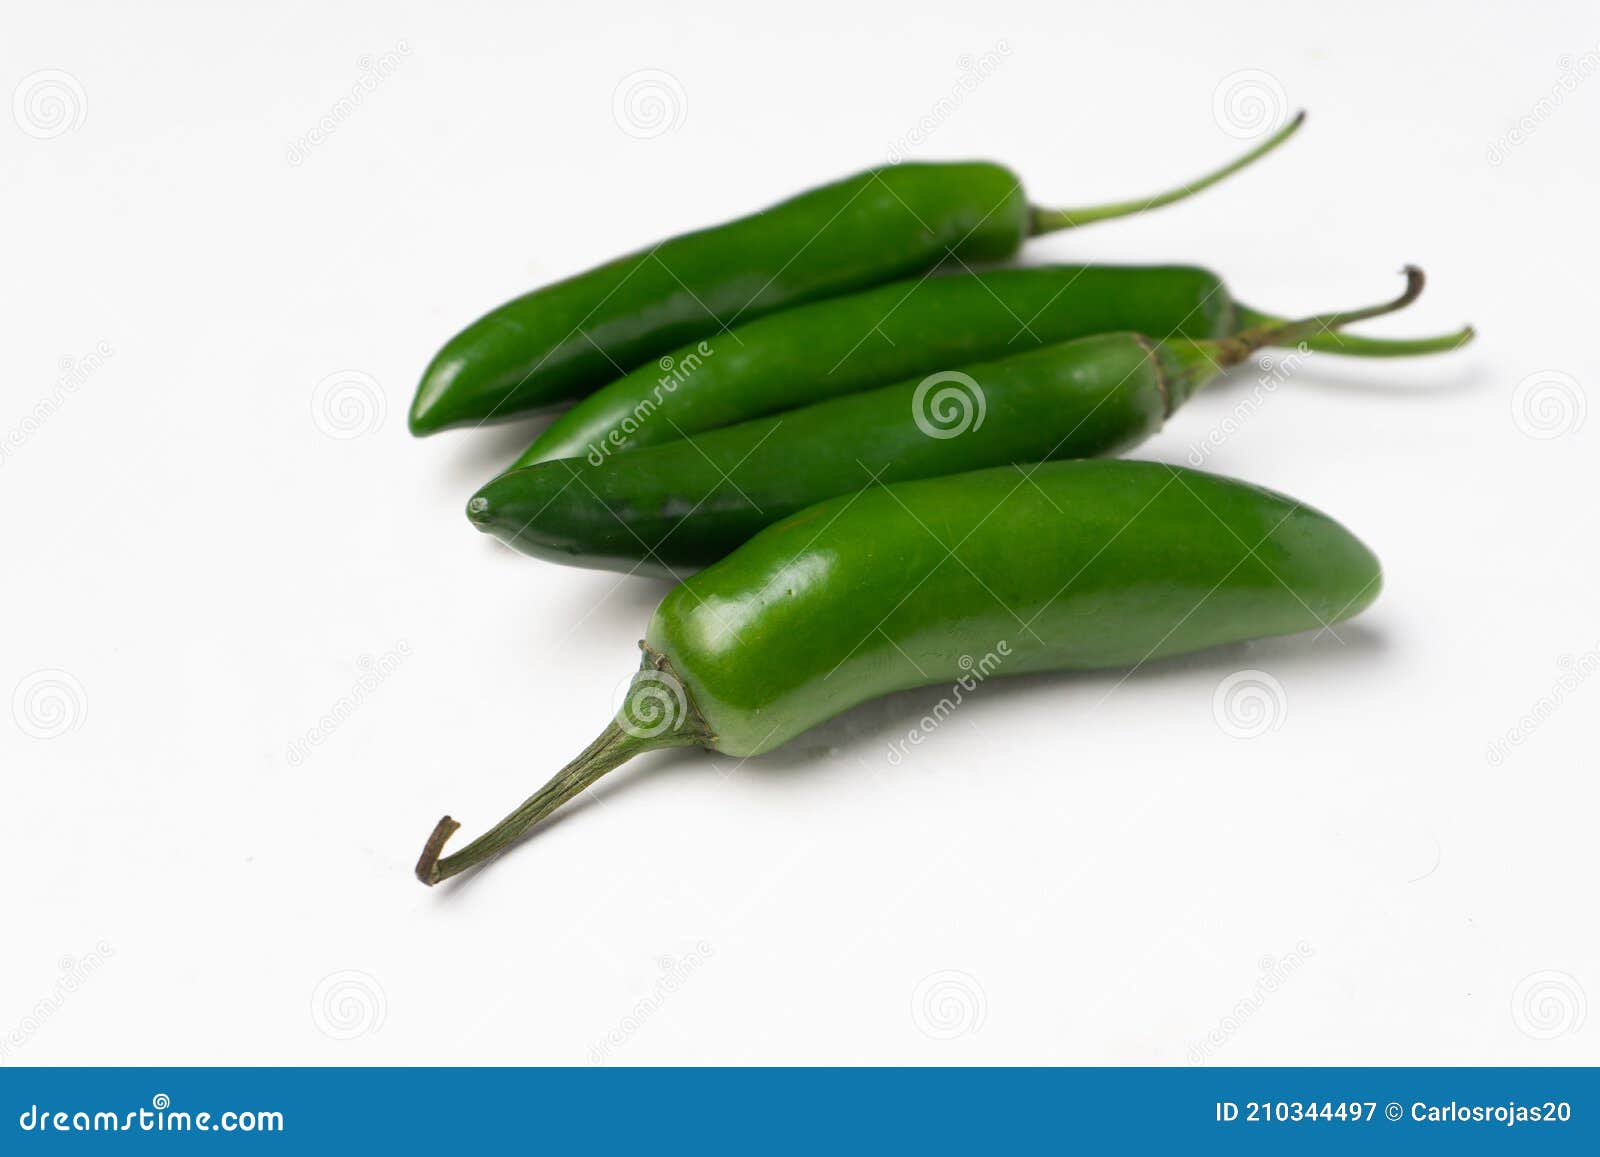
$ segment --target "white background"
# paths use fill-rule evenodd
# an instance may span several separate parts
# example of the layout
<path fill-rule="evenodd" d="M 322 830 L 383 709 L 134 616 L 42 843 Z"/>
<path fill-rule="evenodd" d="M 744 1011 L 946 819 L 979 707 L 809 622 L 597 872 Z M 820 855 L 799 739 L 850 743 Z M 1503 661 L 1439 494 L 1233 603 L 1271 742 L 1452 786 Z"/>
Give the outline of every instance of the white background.
<path fill-rule="evenodd" d="M 4 641 L 0 648 L 0 829 L 10 868 L 0 899 L 0 1055 L 5 1063 L 1600 1063 L 1600 935 L 1594 922 L 1598 605 L 1594 281 L 1600 29 L 1590 5 L 1344 5 L 1335 16 L 1273 4 L 604 5 L 279 4 L 258 13 L 179 3 L 14 6 L 0 48 L 4 92 L 48 82 L 69 104 L 0 118 Z M 589 802 L 463 886 L 424 890 L 410 875 L 424 836 L 445 810 L 480 832 L 587 742 L 612 711 L 661 584 L 539 564 L 496 547 L 463 519 L 464 498 L 538 429 L 534 422 L 413 441 L 403 419 L 420 368 L 451 332 L 500 300 L 667 234 L 723 219 L 872 163 L 927 123 L 913 157 L 1004 160 L 1042 203 L 1090 204 L 1162 188 L 1238 153 L 1251 110 L 1217 97 L 1241 86 L 1265 99 L 1266 128 L 1297 106 L 1312 111 L 1302 135 L 1261 167 L 1184 206 L 1030 244 L 1029 260 L 1194 261 L 1222 270 L 1241 300 L 1284 313 L 1363 304 L 1392 294 L 1407 260 L 1432 279 L 1419 305 L 1366 331 L 1407 334 L 1477 323 L 1481 340 L 1447 359 L 1358 364 L 1318 357 L 1211 454 L 1208 467 L 1290 492 L 1354 527 L 1386 563 L 1384 596 L 1337 640 L 1292 638 L 1146 669 L 1112 691 L 1119 673 L 989 684 L 898 768 L 886 753 L 945 691 L 913 692 L 866 707 L 748 765 L 691 751 L 652 756 L 610 778 Z M 1141 454 L 1177 463 L 1252 392 L 1248 372 L 1198 398 Z M 1269 674 L 1264 735 L 1244 739 L 1215 693 L 1242 669 Z M 298 766 L 288 754 L 391 651 L 401 659 Z M 614 99 L 640 70 L 663 70 L 661 121 Z M 984 52 L 1002 61 L 948 116 L 931 112 Z M 356 89 L 362 104 L 309 147 L 299 141 Z M 385 52 L 400 63 L 368 91 L 361 79 Z"/>

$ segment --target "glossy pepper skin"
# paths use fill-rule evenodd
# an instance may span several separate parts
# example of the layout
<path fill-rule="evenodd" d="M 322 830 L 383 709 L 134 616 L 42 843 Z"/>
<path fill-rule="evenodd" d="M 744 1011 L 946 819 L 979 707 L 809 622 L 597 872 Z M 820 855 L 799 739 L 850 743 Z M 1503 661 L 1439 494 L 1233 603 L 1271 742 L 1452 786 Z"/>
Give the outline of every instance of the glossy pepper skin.
<path fill-rule="evenodd" d="M 905 164 L 866 172 L 818 188 L 736 221 L 676 237 L 511 301 L 473 323 L 443 346 L 425 372 L 409 417 L 413 434 L 512 417 L 578 396 L 651 358 L 729 325 L 786 307 L 921 272 L 952 254 L 966 261 L 997 261 L 1015 254 L 1027 233 L 1030 212 L 1019 181 L 1007 168 L 987 163 Z"/>
<path fill-rule="evenodd" d="M 447 815 L 435 828 L 415 872 L 431 885 L 492 858 L 611 769 L 651 748 L 697 745 L 738 757 L 760 755 L 853 706 L 898 690 L 962 679 L 981 655 L 988 675 L 1143 665 L 1162 658 L 1238 641 L 1326 627 L 1360 612 L 1379 594 L 1382 572 L 1375 556 L 1338 522 L 1291 498 L 1224 478 L 1156 463 L 1090 460 L 996 469 L 896 484 L 829 500 L 772 525 L 721 561 L 669 592 L 645 631 L 645 658 L 620 713 L 596 741 L 504 821 L 451 857 L 440 854 L 458 824 Z"/>
<path fill-rule="evenodd" d="M 827 300 L 755 321 L 673 352 L 670 367 L 652 362 L 606 386 L 560 415 L 513 465 L 512 469 L 558 458 L 601 459 L 622 450 L 645 447 L 946 368 L 1022 353 L 1039 346 L 1112 331 L 1198 338 L 1220 337 L 1234 330 L 1234 306 L 1219 278 L 1205 270 L 1187 267 L 1049 266 L 917 279 Z"/>
<path fill-rule="evenodd" d="M 645 641 L 682 683 L 717 751 L 740 756 L 764 753 L 847 708 L 893 691 L 955 680 L 965 673 L 959 658 L 986 654 L 1007 643 L 1001 674 L 1130 666 L 1230 642 L 1321 628 L 1362 611 L 1379 593 L 1382 572 L 1374 554 L 1336 521 L 1286 496 L 1220 477 L 1161 464 L 1130 461 L 1072 461 L 919 480 L 830 500 L 790 517 L 669 593 L 649 623 Z"/>
<path fill-rule="evenodd" d="M 600 464 L 566 458 L 509 471 L 482 487 L 467 505 L 468 518 L 517 550 L 556 561 L 625 571 L 650 570 L 673 575 L 718 560 L 762 528 L 813 503 L 871 486 L 1007 464 L 1114 454 L 1151 436 L 1173 412 L 1216 375 L 1266 345 L 1302 344 L 1308 337 L 1402 309 L 1422 293 L 1423 271 L 1407 266 L 1405 292 L 1389 303 L 1266 326 L 1212 341 L 1177 339 L 1156 342 L 1136 334 L 1103 334 L 864 392 L 603 459 Z"/>
<path fill-rule="evenodd" d="M 954 366 L 1010 356 L 1030 349 L 1096 334 L 1127 331 L 1167 338 L 1213 339 L 1279 319 L 1236 303 L 1219 275 L 1193 266 L 1052 265 L 913 279 L 798 307 L 683 346 L 603 387 L 558 417 L 509 468 L 562 458 L 587 458 L 592 464 L 623 450 L 641 448 Z M 1453 348 L 1471 336 L 1464 331 L 1442 337 L 1410 340 L 1360 338 L 1331 331 L 1306 338 L 1311 349 L 1368 357 L 1422 354 Z"/>
<path fill-rule="evenodd" d="M 801 194 L 748 217 L 676 237 L 508 302 L 470 325 L 447 343 L 424 372 L 408 420 L 414 434 L 508 418 L 578 397 L 652 358 L 747 319 L 930 270 L 943 261 L 990 262 L 1012 257 L 1027 237 L 1125 216 L 1185 199 L 1253 163 L 1298 131 L 1303 113 L 1248 153 L 1211 173 L 1151 197 L 1075 210 L 1031 207 L 1014 172 L 990 162 L 908 163 L 873 169 Z"/>
<path fill-rule="evenodd" d="M 1168 413 L 1167 382 L 1154 346 L 1141 336 L 1118 334 L 1092 337 L 962 369 L 946 380 L 904 382 L 604 459 L 598 467 L 578 458 L 541 463 L 499 476 L 480 489 L 468 504 L 469 519 L 516 549 L 551 561 L 616 570 L 675 574 L 715 562 L 766 526 L 809 505 L 870 486 L 1018 462 L 1112 454 L 1157 432 Z"/>

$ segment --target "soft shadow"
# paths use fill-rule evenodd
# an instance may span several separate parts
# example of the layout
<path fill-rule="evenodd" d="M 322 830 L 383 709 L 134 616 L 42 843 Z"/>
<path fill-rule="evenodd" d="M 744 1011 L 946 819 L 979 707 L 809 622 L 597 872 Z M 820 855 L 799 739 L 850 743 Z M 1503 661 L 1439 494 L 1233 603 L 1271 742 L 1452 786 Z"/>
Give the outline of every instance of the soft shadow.
<path fill-rule="evenodd" d="M 432 436 L 451 439 L 459 444 L 453 446 L 445 468 L 449 484 L 469 488 L 474 491 L 491 478 L 504 471 L 559 414 L 552 412 L 479 427 L 445 431 Z"/>
<path fill-rule="evenodd" d="M 596 805 L 635 795 L 640 779 L 661 784 L 665 790 L 679 777 L 752 773 L 759 776 L 806 772 L 847 774 L 865 757 L 880 759 L 885 742 L 927 715 L 948 693 L 951 682 L 892 694 L 865 703 L 815 727 L 773 752 L 746 760 L 690 748 L 649 753 L 612 772 L 590 790 L 544 821 L 494 862 L 437 885 L 435 891 L 450 893 L 469 886 L 485 867 L 530 856 L 541 835 L 579 815 L 601 811 Z M 1090 710 L 1109 693 L 1137 694 L 1141 689 L 1181 680 L 1199 672 L 1221 677 L 1245 667 L 1258 667 L 1287 677 L 1302 669 L 1338 662 L 1354 665 L 1373 661 L 1387 650 L 1383 636 L 1368 625 L 1347 622 L 1337 626 L 1340 641 L 1310 633 L 1229 645 L 1147 664 L 1128 677 L 1126 669 L 1034 674 L 993 679 L 964 702 L 959 710 L 980 726 L 985 716 L 997 710 L 1000 697 L 1050 707 L 1056 714 L 1040 712 L 1041 729 L 1061 720 L 1060 711 Z M 469 832 L 465 828 L 455 837 L 462 847 L 500 818 L 496 815 Z M 522 801 L 508 800 L 507 811 Z M 540 785 L 529 781 L 528 794 Z"/>
<path fill-rule="evenodd" d="M 1420 359 L 1399 358 L 1386 360 L 1372 359 L 1358 363 L 1348 359 L 1334 364 L 1361 365 L 1361 372 L 1342 372 L 1329 365 L 1338 355 L 1322 354 L 1313 362 L 1314 368 L 1298 369 L 1279 384 L 1273 393 L 1318 392 L 1410 401 L 1425 397 L 1453 397 L 1492 388 L 1497 384 L 1497 378 L 1487 365 L 1478 360 L 1448 369 L 1435 365 L 1428 366 L 1425 374 L 1407 372 L 1403 367 Z M 1234 393 L 1247 394 L 1264 375 L 1243 364 L 1206 387 L 1205 393 L 1225 398 Z M 1444 357 L 1461 355 L 1434 355 Z"/>
<path fill-rule="evenodd" d="M 607 571 L 587 571 L 586 577 L 594 579 L 574 594 L 569 611 L 570 621 L 575 623 L 595 614 L 602 605 L 608 615 L 620 614 L 628 621 L 636 620 L 641 633 L 653 612 L 669 592 L 679 584 L 675 579 L 650 573 L 627 574 Z"/>
<path fill-rule="evenodd" d="M 669 591 L 679 584 L 680 580 L 652 571 L 631 573 L 565 565 L 525 555 L 491 535 L 480 535 L 479 549 L 498 558 L 508 557 L 534 574 L 556 567 L 583 580 L 572 596 L 565 619 L 575 624 L 583 621 L 603 606 L 640 616 L 640 627 Z M 695 572 L 691 567 L 678 572 L 683 579 Z M 539 611 L 539 619 L 548 619 L 549 611 Z"/>
<path fill-rule="evenodd" d="M 1387 649 L 1383 636 L 1369 625 L 1348 622 L 1335 625 L 1339 640 L 1317 632 L 1239 643 L 1145 664 L 1129 675 L 1127 669 L 1053 672 L 998 678 L 971 693 L 959 710 L 981 727 L 984 717 L 998 709 L 998 700 L 1047 703 L 1056 711 L 1090 710 L 1112 691 L 1119 695 L 1137 695 L 1141 689 L 1175 683 L 1198 672 L 1223 677 L 1243 667 L 1260 667 L 1280 676 L 1336 662 L 1355 664 L 1372 661 Z M 802 769 L 839 754 L 858 756 L 882 747 L 886 736 L 896 737 L 932 711 L 949 693 L 954 681 L 892 694 L 861 705 L 809 730 L 783 747 L 750 762 L 746 767 L 761 773 Z"/>

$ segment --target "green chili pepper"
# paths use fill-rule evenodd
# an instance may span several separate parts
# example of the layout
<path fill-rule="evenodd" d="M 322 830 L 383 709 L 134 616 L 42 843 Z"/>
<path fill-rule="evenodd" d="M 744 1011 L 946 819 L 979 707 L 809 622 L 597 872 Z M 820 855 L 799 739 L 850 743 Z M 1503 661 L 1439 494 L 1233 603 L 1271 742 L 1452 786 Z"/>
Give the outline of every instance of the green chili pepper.
<path fill-rule="evenodd" d="M 1095 334 L 1126 331 L 1166 338 L 1220 339 L 1242 329 L 1282 324 L 1284 320 L 1235 303 L 1218 275 L 1196 267 L 1046 266 L 909 280 L 818 302 L 756 320 L 673 351 L 608 384 L 558 417 L 510 468 L 561 458 L 587 458 L 594 464 L 620 450 L 640 448 L 957 365 L 995 358 Z M 1401 356 L 1455 349 L 1473 336 L 1469 328 L 1445 336 L 1408 340 L 1360 338 L 1328 331 L 1305 339 L 1310 349 L 1361 356 Z"/>
<path fill-rule="evenodd" d="M 1363 610 L 1377 595 L 1382 577 L 1377 558 L 1340 524 L 1288 497 L 1222 478 L 1156 463 L 1088 460 L 996 469 L 872 488 L 809 508 L 761 532 L 742 548 L 670 591 L 645 632 L 645 658 L 622 710 L 596 741 L 497 827 L 449 858 L 438 858 L 457 822 L 440 820 L 416 868 L 420 880 L 432 885 L 497 855 L 544 817 L 616 766 L 649 749 L 696 745 L 738 757 L 762 754 L 850 707 L 889 692 L 959 679 L 978 655 L 1001 657 L 986 675 L 1131 666 L 1212 646 L 1328 626 Z"/>
<path fill-rule="evenodd" d="M 872 286 L 927 270 L 944 261 L 998 261 L 1012 256 L 1026 238 L 1138 212 L 1190 197 L 1275 148 L 1302 124 L 1303 113 L 1247 155 L 1195 181 L 1149 198 L 1070 211 L 1030 207 L 1015 173 L 991 163 L 908 163 L 876 169 L 812 190 L 748 217 L 677 237 L 511 301 L 479 319 L 449 341 L 429 365 L 417 390 L 408 421 L 414 434 L 511 417 L 580 396 L 650 359 L 740 322 L 795 305 Z"/>
<path fill-rule="evenodd" d="M 522 552 L 559 562 L 619 570 L 677 573 L 718 560 L 764 527 L 817 502 L 870 485 L 955 473 L 1011 463 L 1114 454 L 1156 433 L 1173 411 L 1224 368 L 1239 363 L 1263 345 L 1288 343 L 1404 307 L 1422 291 L 1422 271 L 1409 267 L 1405 294 L 1384 305 L 1262 328 L 1215 341 L 1172 340 L 1156 343 L 1136 334 L 1100 335 L 857 394 L 604 459 L 598 466 L 577 458 L 541 463 L 501 475 L 478 491 L 466 508 L 474 524 Z"/>

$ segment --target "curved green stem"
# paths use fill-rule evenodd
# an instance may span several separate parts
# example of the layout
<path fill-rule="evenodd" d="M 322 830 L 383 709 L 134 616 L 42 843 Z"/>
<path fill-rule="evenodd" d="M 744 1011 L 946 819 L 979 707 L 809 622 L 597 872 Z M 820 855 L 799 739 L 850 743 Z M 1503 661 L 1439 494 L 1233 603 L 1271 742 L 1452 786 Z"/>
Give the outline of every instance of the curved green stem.
<path fill-rule="evenodd" d="M 1453 351 L 1472 341 L 1476 336 L 1474 327 L 1467 325 L 1451 333 L 1422 338 L 1375 338 L 1330 331 L 1302 338 L 1306 345 L 1314 351 L 1373 358 L 1426 355 Z M 1281 327 L 1289 324 L 1291 319 L 1269 314 L 1240 304 L 1235 309 L 1240 329 Z"/>
<path fill-rule="evenodd" d="M 1390 314 L 1406 307 L 1420 295 L 1425 285 L 1425 274 L 1417 266 L 1407 265 L 1401 270 L 1406 279 L 1406 287 L 1400 295 L 1389 302 L 1353 310 L 1337 311 L 1286 322 L 1273 319 L 1272 323 L 1245 330 L 1215 343 L 1217 363 L 1223 367 L 1237 364 L 1262 347 L 1288 345 L 1304 342 L 1309 346 L 1312 338 L 1336 331 L 1348 324 Z"/>
<path fill-rule="evenodd" d="M 646 653 L 623 708 L 594 741 L 500 823 L 453 855 L 440 858 L 445 844 L 461 825 L 448 815 L 439 821 L 430 836 L 414 871 L 419 881 L 430 886 L 493 859 L 524 836 L 535 825 L 620 765 L 646 751 L 711 743 L 713 736 L 665 658 L 640 644 Z"/>
<path fill-rule="evenodd" d="M 1229 164 L 1184 184 L 1149 197 L 1104 205 L 1072 209 L 1054 209 L 1035 207 L 1031 209 L 1030 236 L 1036 236 L 1100 221 L 1127 216 L 1183 200 L 1227 178 L 1274 150 L 1296 132 L 1304 122 L 1307 113 L 1302 111 L 1264 142 Z"/>
<path fill-rule="evenodd" d="M 1326 313 L 1292 321 L 1268 318 L 1266 323 L 1241 331 L 1228 338 L 1201 341 L 1176 339 L 1161 342 L 1152 350 L 1164 382 L 1168 416 L 1225 369 L 1243 362 L 1254 352 L 1266 346 L 1304 345 L 1309 349 L 1347 324 L 1392 313 L 1412 303 L 1421 293 L 1426 281 L 1422 269 L 1407 265 L 1402 271 L 1407 281 L 1404 291 L 1392 301 L 1359 309 Z"/>
<path fill-rule="evenodd" d="M 490 830 L 451 856 L 439 858 L 444 845 L 460 825 L 448 815 L 440 820 L 430 837 L 415 869 L 418 879 L 431 886 L 498 856 L 549 814 L 587 789 L 607 773 L 642 752 L 679 744 L 633 737 L 613 721 L 595 741 L 532 796 Z"/>

